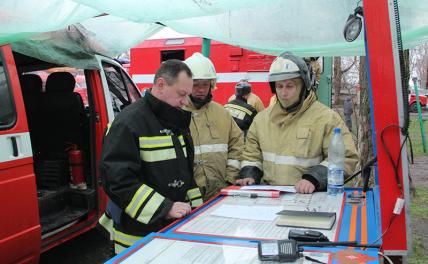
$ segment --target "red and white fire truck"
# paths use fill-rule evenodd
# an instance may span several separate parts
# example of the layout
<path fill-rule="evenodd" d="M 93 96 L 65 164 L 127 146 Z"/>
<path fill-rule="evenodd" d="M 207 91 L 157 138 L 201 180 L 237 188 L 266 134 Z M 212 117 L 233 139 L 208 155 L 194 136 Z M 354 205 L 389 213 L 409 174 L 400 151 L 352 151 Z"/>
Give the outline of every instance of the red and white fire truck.
<path fill-rule="evenodd" d="M 272 95 L 267 82 L 267 78 L 270 66 L 275 57 L 261 54 L 238 47 L 215 41 L 211 41 L 210 58 L 214 64 L 217 74 L 217 88 L 213 92 L 214 100 L 222 104 L 227 103 L 229 97 L 235 93 L 234 87 L 236 83 L 243 79 L 247 79 L 252 85 L 252 91 L 260 97 L 265 106 L 267 106 Z M 196 52 L 201 52 L 202 42 L 202 38 L 196 37 L 186 37 L 182 38 L 158 39 L 147 40 L 130 50 L 131 62 L 129 72 L 137 86 L 142 90 L 152 86 L 154 75 L 161 62 L 170 59 L 177 59 L 184 60 Z"/>

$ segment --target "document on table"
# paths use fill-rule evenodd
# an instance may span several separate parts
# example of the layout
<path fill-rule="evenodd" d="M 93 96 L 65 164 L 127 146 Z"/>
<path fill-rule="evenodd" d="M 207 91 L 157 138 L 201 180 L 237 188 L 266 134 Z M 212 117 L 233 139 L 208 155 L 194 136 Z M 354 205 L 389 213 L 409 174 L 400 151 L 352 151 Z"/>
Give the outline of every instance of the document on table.
<path fill-rule="evenodd" d="M 212 213 L 223 205 L 258 207 L 280 207 L 284 210 L 317 211 L 315 212 L 336 212 L 337 220 L 331 230 L 318 230 L 328 237 L 331 241 L 335 241 L 337 228 L 342 211 L 342 206 L 343 196 L 335 196 L 337 197 L 328 196 L 324 191 L 311 194 L 285 194 L 278 198 L 260 198 L 234 197 L 228 196 L 221 199 L 220 201 L 177 228 L 174 232 L 199 235 L 209 235 L 227 237 L 242 237 L 252 239 L 284 239 L 288 237 L 289 227 L 284 227 L 276 226 L 274 220 L 265 220 L 245 219 L 215 216 Z"/>
<path fill-rule="evenodd" d="M 275 190 L 283 192 L 292 193 L 296 193 L 296 191 L 294 186 L 283 186 L 265 185 L 248 185 L 250 186 L 245 186 L 241 187 L 241 190 Z"/>
<path fill-rule="evenodd" d="M 224 264 L 222 263 L 233 264 L 257 264 L 262 262 L 258 260 L 258 251 L 256 246 L 248 246 L 211 244 L 201 241 L 196 241 L 180 240 L 156 237 L 125 259 L 118 263 L 125 264 L 143 264 L 148 263 L 153 264 L 176 263 L 184 264 L 209 263 Z M 329 258 L 329 253 L 311 252 L 304 252 L 303 254 L 311 257 L 323 262 L 327 263 Z M 312 263 L 309 261 L 301 259 L 294 263 Z"/>
<path fill-rule="evenodd" d="M 277 213 L 282 211 L 283 206 L 254 206 L 240 205 L 222 204 L 211 213 L 212 216 L 232 218 L 240 219 L 255 220 L 272 221 L 278 217 Z"/>

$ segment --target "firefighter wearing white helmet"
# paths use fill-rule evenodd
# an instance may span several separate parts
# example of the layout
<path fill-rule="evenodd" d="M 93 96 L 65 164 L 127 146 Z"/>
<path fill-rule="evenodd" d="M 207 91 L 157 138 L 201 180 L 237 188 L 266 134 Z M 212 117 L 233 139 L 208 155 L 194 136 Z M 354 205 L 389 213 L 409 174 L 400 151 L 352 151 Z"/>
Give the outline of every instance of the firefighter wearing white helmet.
<path fill-rule="evenodd" d="M 215 86 L 217 76 L 212 62 L 200 53 L 195 53 L 185 61 L 193 73 L 193 87 L 189 103 L 184 109 L 192 112 L 192 118 L 190 126 L 191 133 L 195 149 L 194 177 L 197 184 L 200 187 L 205 201 L 217 194 L 223 188 L 236 182 L 239 170 L 242 157 L 243 145 L 243 134 L 229 113 L 219 104 L 213 101 L 211 91 Z"/>
<path fill-rule="evenodd" d="M 334 128 L 340 127 L 345 145 L 345 176 L 352 175 L 359 158 L 351 134 L 338 114 L 318 101 L 312 88 L 307 65 L 303 59 L 289 53 L 285 53 L 275 59 L 271 66 L 268 79 L 272 92 L 276 94 L 277 102 L 256 116 L 247 135 L 246 145 L 241 164 L 240 178 L 237 183 L 243 185 L 253 184 L 261 182 L 265 184 L 278 185 L 294 185 L 298 193 L 311 193 L 315 191 L 325 191 L 327 185 L 328 147 Z"/>

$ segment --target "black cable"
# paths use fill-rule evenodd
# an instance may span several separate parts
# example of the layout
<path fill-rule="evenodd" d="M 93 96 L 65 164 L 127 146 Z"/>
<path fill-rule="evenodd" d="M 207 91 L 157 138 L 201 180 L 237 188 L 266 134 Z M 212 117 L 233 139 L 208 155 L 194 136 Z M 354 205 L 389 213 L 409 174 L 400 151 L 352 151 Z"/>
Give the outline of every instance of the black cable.
<path fill-rule="evenodd" d="M 340 241 L 336 242 L 297 242 L 297 244 L 299 248 L 304 247 L 322 247 L 341 246 L 359 248 L 378 248 L 382 245 L 374 244 L 375 243 L 367 244 L 360 244 L 356 242 L 358 241 Z"/>
<path fill-rule="evenodd" d="M 351 176 L 347 178 L 344 182 L 345 185 L 347 183 L 353 179 L 365 170 L 369 168 L 374 165 L 377 161 L 377 157 L 375 157 L 369 161 L 363 166 L 362 167 L 359 171 L 355 173 Z"/>
<path fill-rule="evenodd" d="M 403 127 L 400 128 L 402 135 L 407 136 L 409 127 L 409 109 L 408 100 L 409 92 L 407 88 L 409 84 L 406 84 L 404 76 L 405 76 L 404 61 L 403 47 L 401 33 L 401 29 L 399 12 L 398 1 L 394 0 L 393 2 L 394 8 L 394 14 L 396 27 L 397 41 L 398 52 L 399 58 L 401 78 L 402 92 L 403 105 L 404 113 L 404 122 Z"/>
<path fill-rule="evenodd" d="M 321 261 L 308 256 L 304 256 L 305 259 L 310 261 L 314 263 L 327 264 L 327 263 Z"/>
<path fill-rule="evenodd" d="M 391 124 L 382 129 L 380 133 L 380 137 L 382 145 L 384 149 L 387 154 L 389 160 L 392 165 L 394 170 L 394 174 L 397 185 L 401 194 L 401 197 L 403 197 L 403 192 L 401 182 L 399 177 L 398 168 L 401 158 L 401 153 L 404 146 L 408 138 L 408 135 L 406 135 L 404 140 L 400 147 L 400 150 L 398 154 L 397 160 L 397 164 L 395 163 L 389 150 L 385 143 L 383 136 L 385 136 L 383 134 L 388 128 L 395 127 L 401 129 L 399 130 L 403 129 L 399 126 L 394 124 Z"/>
<path fill-rule="evenodd" d="M 374 243 L 376 243 L 383 238 L 385 234 L 389 231 L 389 229 L 391 226 L 394 220 L 397 215 L 395 214 L 394 213 L 390 219 L 388 226 L 382 234 L 373 242 L 368 245 L 368 246 L 372 247 L 372 246 L 377 244 Z M 363 248 L 367 248 L 369 247 L 364 247 L 363 245 Z"/>

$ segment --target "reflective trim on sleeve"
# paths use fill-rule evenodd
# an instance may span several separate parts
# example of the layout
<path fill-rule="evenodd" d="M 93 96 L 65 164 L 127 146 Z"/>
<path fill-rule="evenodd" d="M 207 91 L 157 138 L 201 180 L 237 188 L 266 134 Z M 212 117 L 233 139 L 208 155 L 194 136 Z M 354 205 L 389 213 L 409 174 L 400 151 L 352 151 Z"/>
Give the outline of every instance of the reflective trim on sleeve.
<path fill-rule="evenodd" d="M 194 198 L 201 197 L 201 193 L 199 187 L 197 187 L 192 189 L 191 189 L 187 191 L 187 196 L 189 200 L 196 199 Z"/>
<path fill-rule="evenodd" d="M 322 161 L 319 165 L 321 165 L 327 167 L 328 167 L 329 163 L 327 160 Z"/>
<path fill-rule="evenodd" d="M 116 241 L 124 245 L 125 246 L 131 246 L 136 242 L 142 238 L 144 237 L 140 236 L 135 236 L 123 233 L 115 229 L 113 229 L 114 237 L 114 241 Z"/>
<path fill-rule="evenodd" d="M 140 156 L 143 161 L 148 162 L 155 162 L 160 161 L 169 160 L 177 158 L 176 153 L 174 148 L 167 148 L 169 149 L 149 150 L 140 150 Z"/>
<path fill-rule="evenodd" d="M 121 253 L 129 247 L 125 247 L 120 244 L 119 245 L 116 241 L 114 244 L 114 253 L 117 255 Z"/>
<path fill-rule="evenodd" d="M 133 218 L 135 218 L 135 216 L 138 210 L 142 204 L 153 191 L 154 190 L 150 187 L 146 185 L 142 185 L 137 191 L 134 195 L 131 201 L 127 207 L 126 206 L 125 212 Z"/>
<path fill-rule="evenodd" d="M 254 166 L 260 169 L 261 170 L 263 170 L 262 165 L 262 163 L 257 161 L 245 161 L 245 160 L 241 162 L 241 168 L 245 167 L 246 166 Z"/>
<path fill-rule="evenodd" d="M 202 204 L 203 202 L 201 193 L 199 187 L 197 187 L 192 189 L 191 189 L 187 191 L 187 197 L 191 204 L 191 207 L 196 207 Z"/>
<path fill-rule="evenodd" d="M 245 117 L 246 113 L 229 107 L 227 107 L 227 104 L 225 107 L 229 112 L 231 116 L 240 120 L 243 120 Z"/>
<path fill-rule="evenodd" d="M 235 109 L 239 111 L 241 111 L 251 116 L 252 114 L 252 112 L 248 109 L 238 105 L 232 104 L 228 104 L 224 107 L 229 107 Z"/>
<path fill-rule="evenodd" d="M 190 201 L 191 204 L 192 205 L 190 206 L 194 208 L 199 206 L 203 204 L 203 201 L 201 196 L 200 198 Z"/>
<path fill-rule="evenodd" d="M 178 137 L 179 141 L 181 145 L 181 146 L 185 146 L 185 142 L 183 136 L 181 135 L 179 136 Z"/>
<path fill-rule="evenodd" d="M 110 236 L 110 240 L 113 240 L 113 220 L 104 213 L 101 217 L 98 222 L 109 234 Z"/>
<path fill-rule="evenodd" d="M 230 166 L 234 167 L 238 169 L 240 168 L 240 164 L 241 164 L 239 160 L 233 159 L 228 159 L 227 161 L 227 165 Z"/>
<path fill-rule="evenodd" d="M 206 145 L 195 146 L 194 148 L 195 150 L 195 155 L 206 153 L 223 152 L 227 152 L 228 150 L 228 145 L 226 144 L 208 144 Z"/>
<path fill-rule="evenodd" d="M 187 150 L 185 146 L 181 149 L 183 149 L 184 156 L 187 157 Z"/>
<path fill-rule="evenodd" d="M 296 165 L 306 167 L 310 167 L 312 166 L 319 165 L 322 160 L 322 157 L 320 156 L 313 158 L 302 158 L 291 156 L 286 156 L 278 155 L 275 153 L 267 152 L 263 152 L 263 159 L 266 161 L 273 162 L 274 164 L 283 165 Z"/>
<path fill-rule="evenodd" d="M 139 142 L 140 148 L 152 148 L 167 147 L 171 147 L 173 146 L 173 142 L 171 136 L 154 136 L 150 137 L 146 136 L 141 136 L 143 137 L 139 137 Z"/>
<path fill-rule="evenodd" d="M 147 203 L 141 211 L 137 219 L 137 221 L 138 221 L 144 224 L 148 224 L 152 218 L 154 214 L 165 199 L 163 196 L 156 192 L 154 194 Z"/>

